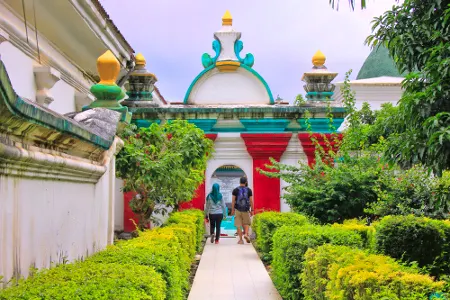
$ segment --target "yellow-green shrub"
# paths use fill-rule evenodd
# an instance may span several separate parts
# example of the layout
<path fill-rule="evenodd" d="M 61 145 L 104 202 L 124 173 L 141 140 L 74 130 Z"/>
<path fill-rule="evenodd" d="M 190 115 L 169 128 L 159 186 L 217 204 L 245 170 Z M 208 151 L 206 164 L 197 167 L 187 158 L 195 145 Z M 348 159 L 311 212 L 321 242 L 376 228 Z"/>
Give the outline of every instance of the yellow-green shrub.
<path fill-rule="evenodd" d="M 166 284 L 159 273 L 151 267 L 132 264 L 121 264 L 115 263 L 107 264 L 91 262 L 80 262 L 66 265 L 60 265 L 54 268 L 40 271 L 33 276 L 25 280 L 20 280 L 17 285 L 4 290 L 0 290 L 0 299 L 4 300 L 8 299 L 25 300 L 35 299 L 44 300 L 88 299 L 103 300 L 115 299 L 120 300 L 140 299 L 159 300 L 166 299 Z"/>
<path fill-rule="evenodd" d="M 94 255 L 83 262 L 59 266 L 54 269 L 41 271 L 35 276 L 26 280 L 21 280 L 19 285 L 0 292 L 0 300 L 7 299 L 147 299 L 169 299 L 174 300 L 186 298 L 186 294 L 189 284 L 189 273 L 198 243 L 198 235 L 201 234 L 203 239 L 203 215 L 200 211 L 191 210 L 178 213 L 174 213 L 168 226 L 141 232 L 137 238 L 127 241 L 121 241 Z"/>
<path fill-rule="evenodd" d="M 348 229 L 354 231 L 360 235 L 363 241 L 364 248 L 369 249 L 373 249 L 374 245 L 375 226 L 368 226 L 366 225 L 362 222 L 356 219 L 352 219 L 350 220 L 345 220 L 343 224 L 340 224 L 336 223 L 331 226 L 335 227 Z"/>
<path fill-rule="evenodd" d="M 254 216 L 252 226 L 253 231 L 256 233 L 256 245 L 258 249 L 262 255 L 262 259 L 267 261 L 271 261 L 272 257 L 272 248 L 273 242 L 272 238 L 277 229 L 278 229 L 285 225 L 288 226 L 292 226 L 303 225 L 308 224 L 308 220 L 305 216 L 295 213 L 264 212 Z"/>
<path fill-rule="evenodd" d="M 199 210 L 191 209 L 193 210 L 184 210 L 186 211 L 172 213 L 167 221 L 167 225 L 178 224 L 191 224 L 192 228 L 194 228 L 196 235 L 196 240 L 195 249 L 198 251 L 200 248 L 202 241 L 204 237 L 204 227 L 203 223 L 204 217 L 203 213 Z"/>
<path fill-rule="evenodd" d="M 167 299 L 183 299 L 188 285 L 188 274 L 186 270 L 181 270 L 177 253 L 178 247 L 174 247 L 170 243 L 153 240 L 153 243 L 149 243 L 135 247 L 110 246 L 106 251 L 102 251 L 89 258 L 87 261 L 101 263 L 121 263 L 151 266 L 160 274 L 167 284 L 167 291 L 166 293 Z M 123 242 L 121 245 L 125 245 Z"/>
<path fill-rule="evenodd" d="M 419 274 L 417 270 L 399 265 L 396 261 L 388 256 L 368 254 L 360 250 L 343 246 L 324 245 L 313 249 L 309 249 L 305 255 L 304 270 L 301 277 L 303 287 L 304 299 L 316 300 L 329 299 L 343 300 L 348 299 L 375 299 L 406 300 L 428 299 L 431 294 L 443 290 L 444 282 L 436 282 L 429 276 Z"/>
<path fill-rule="evenodd" d="M 355 232 L 349 229 L 327 226 L 308 225 L 304 226 L 284 226 L 277 230 L 273 237 L 273 260 L 272 264 L 273 272 L 273 280 L 283 299 L 302 299 L 302 288 L 300 278 L 303 268 L 304 255 L 309 248 L 314 248 L 327 243 L 331 243 L 337 245 L 346 245 L 356 247 L 362 247 L 362 238 Z"/>

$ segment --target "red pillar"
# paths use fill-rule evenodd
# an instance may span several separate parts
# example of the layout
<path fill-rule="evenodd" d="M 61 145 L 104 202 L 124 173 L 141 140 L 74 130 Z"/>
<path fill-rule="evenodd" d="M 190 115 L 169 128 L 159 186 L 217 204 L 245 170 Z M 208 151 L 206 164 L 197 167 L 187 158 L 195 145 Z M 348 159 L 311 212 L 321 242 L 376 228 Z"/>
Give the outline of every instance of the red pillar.
<path fill-rule="evenodd" d="M 332 134 L 324 134 L 316 133 L 312 134 L 308 133 L 299 133 L 298 136 L 304 151 L 308 159 L 308 163 L 311 167 L 315 162 L 315 157 L 316 143 L 313 142 L 313 138 L 315 138 L 318 144 L 323 148 L 326 154 L 330 149 L 330 145 L 333 149 L 333 151 L 337 151 L 339 147 L 339 142 L 336 141 Z M 342 134 L 337 134 L 338 141 L 342 140 Z M 327 142 L 328 139 L 328 144 Z"/>
<path fill-rule="evenodd" d="M 204 181 L 200 184 L 195 193 L 195 197 L 190 201 L 188 202 L 184 202 L 180 204 L 180 210 L 194 208 L 202 210 L 204 209 L 205 199 L 206 199 L 206 195 L 205 178 Z M 206 137 L 213 141 L 217 138 L 217 134 L 205 134 Z"/>
<path fill-rule="evenodd" d="M 271 164 L 269 158 L 273 158 L 278 161 L 279 161 L 287 146 L 292 136 L 292 133 L 282 133 L 278 134 L 240 134 L 246 144 L 247 150 L 253 159 L 253 190 L 255 211 L 258 212 L 270 210 L 275 211 L 280 211 L 280 178 L 271 178 L 259 173 L 258 169 L 267 170 L 265 166 L 267 164 Z"/>

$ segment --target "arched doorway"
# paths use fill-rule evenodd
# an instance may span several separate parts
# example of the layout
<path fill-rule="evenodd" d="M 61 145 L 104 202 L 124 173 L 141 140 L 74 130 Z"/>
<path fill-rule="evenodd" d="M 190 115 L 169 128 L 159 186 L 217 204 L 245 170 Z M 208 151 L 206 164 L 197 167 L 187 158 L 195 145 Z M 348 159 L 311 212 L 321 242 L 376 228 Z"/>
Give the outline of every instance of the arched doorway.
<path fill-rule="evenodd" d="M 215 170 L 211 177 L 210 184 L 208 192 L 212 189 L 211 188 L 214 183 L 218 183 L 220 186 L 222 195 L 226 205 L 228 212 L 228 216 L 226 220 L 222 221 L 221 231 L 221 235 L 225 237 L 228 236 L 233 237 L 236 231 L 236 227 L 234 225 L 234 220 L 232 216 L 230 216 L 231 211 L 232 193 L 233 189 L 239 186 L 239 182 L 240 178 L 246 176 L 245 172 L 237 166 L 233 165 L 223 165 Z"/>

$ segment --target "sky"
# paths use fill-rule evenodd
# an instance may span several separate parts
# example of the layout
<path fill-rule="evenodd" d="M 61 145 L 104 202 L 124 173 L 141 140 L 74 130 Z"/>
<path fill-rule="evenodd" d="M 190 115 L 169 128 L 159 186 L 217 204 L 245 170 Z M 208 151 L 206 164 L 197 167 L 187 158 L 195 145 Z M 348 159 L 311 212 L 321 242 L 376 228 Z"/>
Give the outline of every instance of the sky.
<path fill-rule="evenodd" d="M 253 67 L 268 83 L 274 96 L 278 95 L 291 103 L 297 94 L 304 94 L 302 74 L 312 68 L 311 58 L 317 50 L 321 50 L 327 57 L 326 65 L 329 70 L 340 73 L 334 82 L 342 81 L 348 70 L 353 69 L 351 78 L 355 78 L 365 59 L 370 54 L 370 48 L 364 45 L 365 38 L 371 33 L 371 21 L 395 4 L 394 0 L 367 0 L 367 10 L 351 11 L 346 0 L 341 0 L 340 11 L 332 10 L 328 0 L 192 0 L 101 0 L 102 4 L 116 25 L 136 52 L 143 54 L 147 62 L 147 69 L 158 77 L 157 85 L 162 95 L 169 101 L 182 101 L 189 86 L 193 80 L 203 69 L 201 59 L 202 53 L 214 54 L 212 48 L 213 34 L 221 28 L 221 18 L 227 9 L 233 17 L 233 29 L 241 32 L 244 49 L 241 54 L 252 53 L 256 59 Z"/>

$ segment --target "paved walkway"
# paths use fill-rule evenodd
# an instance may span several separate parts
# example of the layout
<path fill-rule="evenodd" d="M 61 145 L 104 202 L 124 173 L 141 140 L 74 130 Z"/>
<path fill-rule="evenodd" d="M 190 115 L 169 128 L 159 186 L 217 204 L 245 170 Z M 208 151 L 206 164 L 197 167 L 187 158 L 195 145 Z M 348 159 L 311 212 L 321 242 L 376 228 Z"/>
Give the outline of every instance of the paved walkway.
<path fill-rule="evenodd" d="M 237 245 L 237 238 L 222 238 L 219 245 L 211 244 L 208 240 L 203 253 L 201 259 L 188 300 L 282 300 L 275 288 L 262 262 L 251 244 Z"/>

